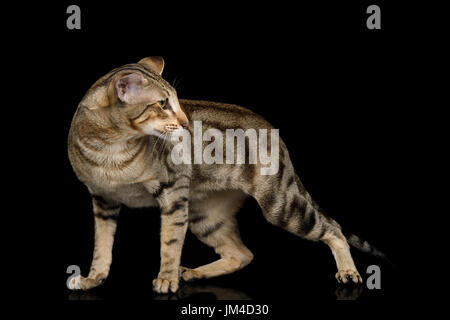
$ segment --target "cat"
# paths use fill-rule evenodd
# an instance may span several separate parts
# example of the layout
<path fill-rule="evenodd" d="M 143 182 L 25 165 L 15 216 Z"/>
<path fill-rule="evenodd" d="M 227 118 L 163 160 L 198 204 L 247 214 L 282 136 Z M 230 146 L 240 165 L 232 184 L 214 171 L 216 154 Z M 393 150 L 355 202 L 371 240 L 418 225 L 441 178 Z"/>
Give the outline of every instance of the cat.
<path fill-rule="evenodd" d="M 147 57 L 136 63 L 123 66 L 113 70 L 98 80 L 88 91 L 79 104 L 71 124 L 68 141 L 68 152 L 70 161 L 78 179 L 86 185 L 92 197 L 95 220 L 95 245 L 91 268 L 88 277 L 74 277 L 70 283 L 70 289 L 88 290 L 99 285 L 107 278 L 112 260 L 112 248 L 119 212 L 122 205 L 132 208 L 159 206 L 161 211 L 161 259 L 159 275 L 153 282 L 153 291 L 160 293 L 176 292 L 179 286 L 179 280 L 189 281 L 228 274 L 241 269 L 252 261 L 254 255 L 241 241 L 235 215 L 247 197 L 251 196 L 256 199 L 267 221 L 305 239 L 324 242 L 329 246 L 335 259 L 337 267 L 336 280 L 345 283 L 361 283 L 362 279 L 354 264 L 349 248 L 349 244 L 363 251 L 379 256 L 383 254 L 354 235 L 344 235 L 339 224 L 323 212 L 305 189 L 295 172 L 285 145 L 280 139 L 279 146 L 279 171 L 273 175 L 260 175 L 262 163 L 250 164 L 174 164 L 170 155 L 173 145 L 173 137 L 177 137 L 184 130 L 191 132 L 193 121 L 202 121 L 203 129 L 214 128 L 223 132 L 227 129 L 274 129 L 271 125 L 260 116 L 245 108 L 229 104 L 178 99 L 175 89 L 161 77 L 165 61 L 160 57 Z M 180 257 L 187 228 L 204 243 L 213 248 L 220 257 L 217 261 L 193 269 L 180 266 Z"/>

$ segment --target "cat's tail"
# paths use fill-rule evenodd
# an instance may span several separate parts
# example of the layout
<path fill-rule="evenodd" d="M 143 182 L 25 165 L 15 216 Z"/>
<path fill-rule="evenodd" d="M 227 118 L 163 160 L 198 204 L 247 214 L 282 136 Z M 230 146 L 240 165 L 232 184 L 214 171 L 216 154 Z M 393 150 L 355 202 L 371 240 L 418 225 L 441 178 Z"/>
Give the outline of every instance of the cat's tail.
<path fill-rule="evenodd" d="M 346 238 L 349 245 L 359 250 L 360 251 L 370 255 L 374 256 L 391 264 L 392 264 L 385 254 L 379 250 L 378 249 L 356 235 L 347 231 L 343 228 L 342 227 L 342 232 L 345 237 Z"/>

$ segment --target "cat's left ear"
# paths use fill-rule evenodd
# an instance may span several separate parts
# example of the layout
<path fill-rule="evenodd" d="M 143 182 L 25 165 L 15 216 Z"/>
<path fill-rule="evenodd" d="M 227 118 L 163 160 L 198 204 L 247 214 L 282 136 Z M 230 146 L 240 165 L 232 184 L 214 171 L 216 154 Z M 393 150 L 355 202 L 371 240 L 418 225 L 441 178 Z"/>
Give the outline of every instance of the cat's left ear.
<path fill-rule="evenodd" d="M 153 56 L 155 57 L 148 57 L 141 60 L 138 63 L 145 66 L 146 67 L 160 75 L 162 74 L 164 67 L 165 63 L 163 58 L 158 56 Z"/>

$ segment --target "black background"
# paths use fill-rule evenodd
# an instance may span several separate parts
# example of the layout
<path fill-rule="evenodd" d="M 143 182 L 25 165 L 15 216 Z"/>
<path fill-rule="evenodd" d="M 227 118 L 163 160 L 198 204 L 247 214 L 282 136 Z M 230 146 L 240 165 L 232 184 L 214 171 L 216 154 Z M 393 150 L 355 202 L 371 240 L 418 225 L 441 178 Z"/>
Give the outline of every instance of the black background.
<path fill-rule="evenodd" d="M 50 294 L 59 300 L 98 299 L 128 301 L 177 299 L 182 296 L 159 296 L 151 293 L 151 283 L 159 269 L 159 218 L 157 209 L 123 210 L 119 221 L 110 276 L 103 286 L 88 293 L 71 293 L 65 286 L 68 265 L 79 265 L 84 276 L 88 273 L 92 255 L 94 224 L 89 193 L 73 173 L 67 155 L 67 138 L 71 120 L 79 101 L 94 82 L 113 68 L 154 55 L 164 56 L 166 64 L 163 77 L 175 85 L 180 98 L 208 100 L 239 104 L 262 115 L 280 130 L 280 135 L 288 147 L 296 171 L 316 202 L 342 225 L 372 243 L 389 257 L 394 267 L 353 250 L 352 254 L 360 274 L 367 279 L 366 268 L 372 264 L 380 265 L 382 272 L 382 290 L 368 290 L 365 284 L 357 300 L 371 303 L 395 301 L 405 293 L 401 286 L 406 277 L 399 269 L 406 256 L 404 249 L 404 220 L 409 218 L 403 200 L 408 164 L 405 160 L 405 149 L 410 143 L 407 105 L 402 101 L 412 64 L 406 42 L 414 31 L 398 20 L 406 13 L 382 1 L 350 3 L 344 1 L 284 3 L 247 3 L 218 2 L 214 4 L 139 3 L 133 2 L 93 4 L 86 1 L 76 2 L 81 8 L 81 30 L 67 30 L 65 9 L 73 2 L 64 1 L 60 4 L 42 5 L 38 8 L 47 18 L 41 19 L 36 31 L 37 42 L 21 41 L 29 57 L 21 62 L 34 67 L 40 76 L 37 90 L 46 98 L 44 106 L 33 109 L 40 124 L 39 138 L 44 138 L 47 144 L 31 144 L 34 153 L 44 155 L 33 161 L 41 176 L 29 186 L 35 190 L 34 208 L 46 214 L 39 222 L 45 226 L 38 237 L 45 240 L 44 259 L 52 289 Z M 340 288 L 334 278 L 336 267 L 330 251 L 325 245 L 300 239 L 267 223 L 254 200 L 249 199 L 238 215 L 243 241 L 255 255 L 254 261 L 243 270 L 230 275 L 204 281 L 182 288 L 191 298 L 212 300 L 222 288 L 229 288 L 228 293 L 264 301 L 280 306 L 284 300 L 292 308 L 292 301 L 335 301 Z M 212 251 L 188 233 L 181 263 L 191 268 L 217 259 Z M 382 12 L 382 30 L 366 29 L 366 7 L 374 3 L 380 5 Z M 44 189 L 42 180 L 52 186 Z M 39 56 L 39 64 L 32 60 Z"/>

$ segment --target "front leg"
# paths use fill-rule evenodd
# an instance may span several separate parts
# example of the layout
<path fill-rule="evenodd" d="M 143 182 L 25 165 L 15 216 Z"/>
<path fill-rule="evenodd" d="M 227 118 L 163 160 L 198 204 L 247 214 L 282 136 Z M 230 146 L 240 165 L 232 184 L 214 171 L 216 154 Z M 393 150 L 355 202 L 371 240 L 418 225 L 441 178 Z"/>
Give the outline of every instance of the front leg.
<path fill-rule="evenodd" d="M 177 292 L 179 284 L 179 273 L 181 254 L 187 228 L 188 224 L 188 209 L 189 179 L 180 178 L 175 183 L 163 184 L 160 193 L 156 198 L 161 208 L 161 260 L 160 271 L 157 278 L 153 282 L 153 291 L 160 293 Z"/>
<path fill-rule="evenodd" d="M 92 194 L 94 217 L 95 215 L 95 242 L 93 258 L 89 274 L 87 278 L 79 276 L 71 279 L 73 280 L 69 284 L 69 288 L 73 290 L 88 290 L 98 286 L 106 279 L 109 273 L 112 260 L 112 250 L 117 223 L 117 219 L 119 215 L 121 204 L 111 200 L 106 199 L 98 195 Z"/>

